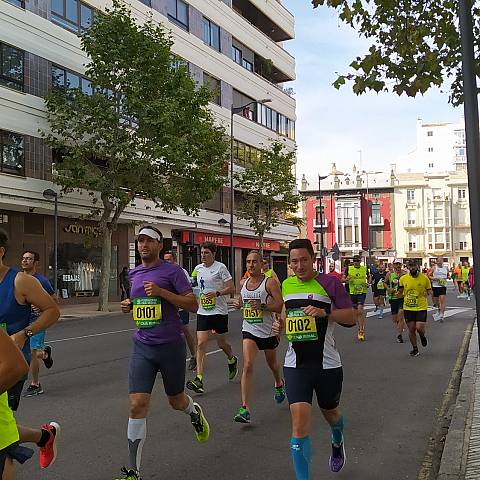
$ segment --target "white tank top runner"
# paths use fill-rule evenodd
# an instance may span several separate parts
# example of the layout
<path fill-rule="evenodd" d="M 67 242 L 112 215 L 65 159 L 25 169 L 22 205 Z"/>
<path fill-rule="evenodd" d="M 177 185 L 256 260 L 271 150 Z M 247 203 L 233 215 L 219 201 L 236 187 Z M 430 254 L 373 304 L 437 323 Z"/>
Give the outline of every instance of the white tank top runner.
<path fill-rule="evenodd" d="M 435 287 L 439 287 L 446 286 L 446 282 L 448 277 L 448 267 L 444 266 L 440 267 L 436 266 L 433 273 L 433 279 L 432 286 Z"/>
<path fill-rule="evenodd" d="M 248 307 L 248 300 L 257 300 L 262 304 L 266 304 L 269 294 L 266 288 L 267 277 L 265 277 L 260 285 L 254 290 L 248 290 L 247 286 L 250 282 L 250 278 L 247 279 L 241 290 L 241 295 L 244 306 L 243 310 L 244 316 L 242 330 L 258 337 L 263 338 L 267 338 L 273 336 L 272 331 L 272 325 L 274 318 L 274 314 L 264 309 L 260 312 L 251 311 Z"/>

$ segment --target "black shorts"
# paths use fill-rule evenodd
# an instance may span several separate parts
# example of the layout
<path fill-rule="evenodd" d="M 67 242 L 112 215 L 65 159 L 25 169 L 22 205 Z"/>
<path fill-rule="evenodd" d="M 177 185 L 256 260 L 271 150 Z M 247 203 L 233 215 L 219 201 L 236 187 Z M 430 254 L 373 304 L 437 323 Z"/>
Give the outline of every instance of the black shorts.
<path fill-rule="evenodd" d="M 168 396 L 174 396 L 184 392 L 185 376 L 186 352 L 185 340 L 182 340 L 174 343 L 170 343 L 155 345 L 147 345 L 134 338 L 129 368 L 129 393 L 144 393 L 151 394 L 156 380 L 157 373 L 160 372 L 163 381 L 165 392 Z"/>
<path fill-rule="evenodd" d="M 331 410 L 335 408 L 339 405 L 342 390 L 343 376 L 343 371 L 342 367 L 330 369 L 322 369 L 319 367 L 300 368 L 284 367 L 284 374 L 287 397 L 290 405 L 296 403 L 303 402 L 312 404 L 313 392 L 316 392 L 317 402 L 320 408 L 326 410 Z"/>
<path fill-rule="evenodd" d="M 189 312 L 185 310 L 180 310 L 179 312 L 179 316 L 182 323 L 185 326 L 189 324 Z"/>
<path fill-rule="evenodd" d="M 223 334 L 228 332 L 228 315 L 222 315 L 218 314 L 212 315 L 205 315 L 197 314 L 197 331 L 208 331 L 210 330 L 218 334 Z"/>
<path fill-rule="evenodd" d="M 350 296 L 353 306 L 353 308 L 357 308 L 359 304 L 360 305 L 364 305 L 366 300 L 366 293 L 362 293 L 364 294 L 350 294 Z"/>
<path fill-rule="evenodd" d="M 25 377 L 14 385 L 8 391 L 8 404 L 12 411 L 17 411 L 19 406 L 25 381 L 28 379 Z"/>
<path fill-rule="evenodd" d="M 432 287 L 433 295 L 433 297 L 438 297 L 442 295 L 446 295 L 446 287 L 444 286 L 440 286 L 442 287 Z"/>
<path fill-rule="evenodd" d="M 399 310 L 403 309 L 404 298 L 395 298 L 389 300 L 391 312 L 392 315 L 395 315 L 399 313 Z"/>
<path fill-rule="evenodd" d="M 1 450 L 0 451 L 0 478 L 1 480 L 4 471 L 6 460 L 9 459 L 15 460 L 22 465 L 24 463 L 33 456 L 34 452 L 32 449 L 23 446 L 18 443 L 20 442 L 14 442 L 14 443 Z"/>
<path fill-rule="evenodd" d="M 427 320 L 427 310 L 415 311 L 408 310 L 404 310 L 404 315 L 406 323 L 411 322 L 424 322 L 424 324 Z"/>
<path fill-rule="evenodd" d="M 373 291 L 373 296 L 376 297 L 382 296 L 385 297 L 386 295 L 386 290 L 381 290 L 374 288 Z"/>
<path fill-rule="evenodd" d="M 242 332 L 243 339 L 253 340 L 256 344 L 259 350 L 272 350 L 277 348 L 280 342 L 278 336 L 273 336 L 264 338 L 256 336 L 249 332 L 243 331 Z"/>

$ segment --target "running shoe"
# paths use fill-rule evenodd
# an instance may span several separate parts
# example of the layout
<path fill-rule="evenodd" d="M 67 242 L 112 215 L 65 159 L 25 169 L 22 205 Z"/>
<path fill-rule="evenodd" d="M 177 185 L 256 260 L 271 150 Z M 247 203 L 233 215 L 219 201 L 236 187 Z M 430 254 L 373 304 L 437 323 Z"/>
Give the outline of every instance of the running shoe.
<path fill-rule="evenodd" d="M 344 466 L 346 462 L 346 457 L 344 445 L 344 441 L 340 446 L 332 445 L 332 453 L 329 459 L 329 465 L 332 472 L 337 473 L 341 471 Z"/>
<path fill-rule="evenodd" d="M 438 313 L 433 313 L 433 318 L 435 322 L 439 321 L 441 319 L 441 315 Z"/>
<path fill-rule="evenodd" d="M 196 412 L 191 414 L 191 422 L 195 430 L 195 434 L 197 439 L 199 443 L 205 443 L 209 438 L 210 430 L 209 425 L 205 417 L 202 409 L 198 403 L 194 402 L 194 407 Z"/>
<path fill-rule="evenodd" d="M 204 389 L 203 380 L 201 380 L 197 375 L 192 381 L 188 380 L 186 384 L 187 388 L 195 392 L 195 393 L 202 394 L 204 393 Z"/>
<path fill-rule="evenodd" d="M 275 391 L 274 398 L 277 404 L 280 404 L 285 400 L 286 396 L 285 384 L 283 380 L 282 382 L 282 385 L 278 387 L 275 387 Z"/>
<path fill-rule="evenodd" d="M 228 360 L 228 369 L 229 373 L 228 377 L 230 381 L 233 381 L 236 377 L 238 373 L 238 359 L 235 355 L 232 360 L 234 361 Z"/>
<path fill-rule="evenodd" d="M 42 394 L 44 393 L 43 389 L 41 385 L 42 384 L 37 385 L 33 385 L 31 384 L 26 390 L 24 396 L 26 397 L 30 397 Z"/>
<path fill-rule="evenodd" d="M 188 365 L 188 370 L 192 371 L 196 370 L 197 366 L 197 362 L 195 357 L 191 357 L 189 360 Z"/>
<path fill-rule="evenodd" d="M 52 368 L 53 365 L 52 350 L 51 346 L 47 345 L 44 349 L 44 354 L 46 354 L 46 358 L 43 359 L 45 366 L 48 369 Z"/>
<path fill-rule="evenodd" d="M 410 356 L 415 357 L 419 355 L 419 352 L 417 347 L 414 347 L 410 352 Z"/>
<path fill-rule="evenodd" d="M 240 423 L 250 423 L 250 413 L 248 409 L 244 406 L 241 406 L 238 412 L 234 417 L 234 421 Z"/>
<path fill-rule="evenodd" d="M 420 338 L 422 346 L 425 347 L 426 347 L 428 342 L 427 343 L 427 339 L 425 335 L 421 334 L 420 333 Z"/>
<path fill-rule="evenodd" d="M 124 467 L 120 470 L 123 475 L 124 476 L 116 478 L 115 480 L 141 480 L 140 476 L 139 475 L 136 471 L 132 469 L 128 469 Z"/>
<path fill-rule="evenodd" d="M 40 448 L 40 465 L 42 469 L 47 468 L 55 462 L 57 456 L 58 442 L 61 430 L 61 428 L 59 424 L 55 422 L 51 422 L 42 426 L 42 430 L 46 430 L 50 433 L 50 437 L 46 444 Z"/>
<path fill-rule="evenodd" d="M 404 343 L 403 337 L 402 335 L 398 335 L 397 338 L 397 342 L 400 343 Z"/>
<path fill-rule="evenodd" d="M 364 331 L 360 331 L 358 334 L 358 339 L 361 341 L 365 341 L 365 335 Z"/>

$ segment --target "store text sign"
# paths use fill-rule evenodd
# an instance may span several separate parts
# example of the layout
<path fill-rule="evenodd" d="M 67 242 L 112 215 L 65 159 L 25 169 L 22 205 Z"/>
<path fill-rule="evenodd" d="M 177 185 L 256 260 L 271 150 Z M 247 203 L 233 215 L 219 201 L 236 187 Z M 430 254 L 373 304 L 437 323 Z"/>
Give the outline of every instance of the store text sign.
<path fill-rule="evenodd" d="M 196 232 L 194 238 L 195 244 L 199 245 L 204 242 L 209 242 L 219 246 L 226 247 L 230 247 L 230 237 L 226 235 Z M 257 250 L 260 248 L 260 242 L 256 239 L 245 237 L 234 237 L 234 246 L 237 248 Z M 280 243 L 276 241 L 266 240 L 264 242 L 264 249 L 271 251 L 280 251 Z M 188 242 L 189 236 L 189 232 L 184 232 L 183 239 L 184 243 Z"/>
<path fill-rule="evenodd" d="M 64 227 L 64 231 L 67 233 L 71 233 L 81 235 L 92 235 L 96 237 L 100 235 L 101 233 L 99 228 L 98 227 L 90 226 L 86 226 L 75 224 L 71 224 Z"/>

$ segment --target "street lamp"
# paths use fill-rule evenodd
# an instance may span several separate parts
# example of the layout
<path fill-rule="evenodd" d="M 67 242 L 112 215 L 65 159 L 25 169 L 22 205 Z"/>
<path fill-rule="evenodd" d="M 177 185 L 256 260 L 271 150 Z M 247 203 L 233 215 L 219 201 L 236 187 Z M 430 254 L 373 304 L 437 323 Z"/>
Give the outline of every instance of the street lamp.
<path fill-rule="evenodd" d="M 231 126 L 230 133 L 230 211 L 230 254 L 231 272 L 234 283 L 235 283 L 235 259 L 234 236 L 234 115 L 244 111 L 247 108 L 252 105 L 269 103 L 273 100 L 267 98 L 257 101 L 252 101 L 240 107 L 235 107 L 232 102 L 231 108 L 230 125 Z M 222 222 L 225 226 L 227 224 Z"/>
<path fill-rule="evenodd" d="M 54 200 L 54 283 L 54 289 L 56 295 L 57 291 L 58 282 L 57 278 L 58 266 L 58 193 L 51 189 L 47 189 L 43 191 L 43 196 L 46 200 L 50 201 Z"/>

